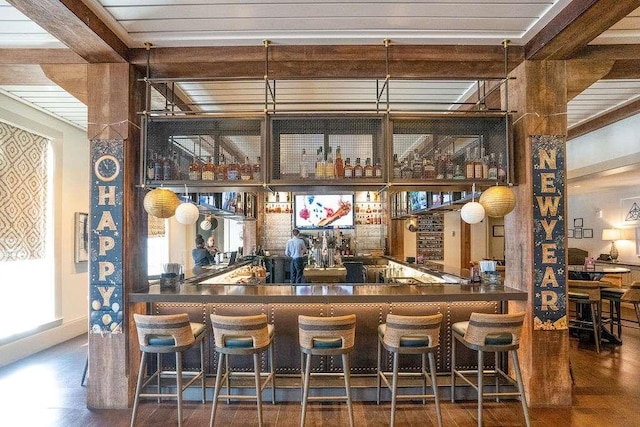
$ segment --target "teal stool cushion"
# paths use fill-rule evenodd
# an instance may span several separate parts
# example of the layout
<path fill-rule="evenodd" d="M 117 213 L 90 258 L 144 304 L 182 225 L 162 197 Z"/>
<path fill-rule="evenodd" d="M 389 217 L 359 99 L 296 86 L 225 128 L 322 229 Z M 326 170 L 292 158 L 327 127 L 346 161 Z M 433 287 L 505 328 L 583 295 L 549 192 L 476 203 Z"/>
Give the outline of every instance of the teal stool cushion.
<path fill-rule="evenodd" d="M 485 345 L 508 345 L 512 344 L 512 335 L 509 333 L 497 333 L 493 334 L 488 334 L 485 339 Z M 469 322 L 465 321 L 463 322 L 457 322 L 452 325 L 452 331 L 464 336 L 468 328 Z"/>
<path fill-rule="evenodd" d="M 253 347 L 253 338 L 250 336 L 226 336 L 225 339 L 225 347 L 238 348 L 249 348 Z M 274 332 L 274 327 L 271 323 L 267 325 L 269 336 L 272 339 Z"/>
<path fill-rule="evenodd" d="M 149 345 L 156 346 L 171 346 L 175 345 L 175 341 L 171 335 L 159 335 L 157 336 L 150 336 L 148 342 Z M 204 324 L 196 323 L 190 323 L 190 326 L 195 338 L 202 334 L 206 330 L 206 326 Z"/>
<path fill-rule="evenodd" d="M 424 347 L 429 346 L 429 341 L 428 337 L 421 336 L 417 336 L 411 337 L 412 336 L 408 336 L 400 338 L 400 347 Z M 382 339 L 386 332 L 386 324 L 381 324 L 378 328 L 378 333 L 380 338 Z"/>
<path fill-rule="evenodd" d="M 314 338 L 313 341 L 313 348 L 338 348 L 342 347 L 342 339 L 340 338 Z"/>

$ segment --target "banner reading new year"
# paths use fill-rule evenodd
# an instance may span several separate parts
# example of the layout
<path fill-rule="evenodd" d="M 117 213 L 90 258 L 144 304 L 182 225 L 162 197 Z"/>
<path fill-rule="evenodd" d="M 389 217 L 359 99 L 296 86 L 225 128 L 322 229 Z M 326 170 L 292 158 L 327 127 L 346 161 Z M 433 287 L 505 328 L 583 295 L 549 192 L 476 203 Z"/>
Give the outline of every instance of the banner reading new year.
<path fill-rule="evenodd" d="M 552 330 L 567 329 L 565 238 L 565 206 L 566 202 L 565 181 L 566 176 L 565 157 L 565 144 L 563 136 L 531 136 L 532 150 L 533 213 L 534 225 L 533 229 L 534 293 L 533 309 L 534 313 L 534 330 Z"/>

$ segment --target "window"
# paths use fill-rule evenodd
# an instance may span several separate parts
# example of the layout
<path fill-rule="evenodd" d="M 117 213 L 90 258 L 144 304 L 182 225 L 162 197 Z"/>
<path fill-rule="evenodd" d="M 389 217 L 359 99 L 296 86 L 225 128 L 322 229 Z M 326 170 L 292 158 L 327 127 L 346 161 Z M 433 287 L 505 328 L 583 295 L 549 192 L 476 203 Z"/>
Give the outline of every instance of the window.
<path fill-rule="evenodd" d="M 0 275 L 3 279 L 0 288 L 0 340 L 34 329 L 55 320 L 55 293 L 53 243 L 53 156 L 51 142 L 46 138 L 0 122 Z M 25 316 L 25 309 L 29 314 Z"/>

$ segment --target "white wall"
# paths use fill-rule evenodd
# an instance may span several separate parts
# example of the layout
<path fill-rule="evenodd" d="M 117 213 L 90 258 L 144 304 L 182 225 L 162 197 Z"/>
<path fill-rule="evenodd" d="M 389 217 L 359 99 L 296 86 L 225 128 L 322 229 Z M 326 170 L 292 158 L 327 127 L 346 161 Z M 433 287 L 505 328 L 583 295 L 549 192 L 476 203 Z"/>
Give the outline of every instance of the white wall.
<path fill-rule="evenodd" d="M 54 179 L 55 204 L 54 209 L 54 250 L 56 301 L 56 315 L 61 321 L 60 325 L 52 328 L 7 344 L 0 347 L 0 366 L 47 348 L 86 332 L 88 325 L 88 280 L 87 263 L 74 264 L 74 212 L 89 212 L 89 145 L 86 132 L 0 93 L 0 119 L 13 125 L 50 138 L 53 142 L 55 168 Z M 25 305 L 24 312 L 28 316 L 29 307 Z"/>
<path fill-rule="evenodd" d="M 570 196 L 568 200 L 568 215 L 567 228 L 573 228 L 575 218 L 583 218 L 583 229 L 593 229 L 593 239 L 578 239 L 572 238 L 568 239 L 568 246 L 587 250 L 590 256 L 597 258 L 599 254 L 608 254 L 611 247 L 611 241 L 602 241 L 602 229 L 607 228 L 618 228 L 622 220 L 621 198 L 640 197 L 640 186 L 633 188 L 627 188 L 614 191 L 609 190 Z M 627 239 L 616 242 L 616 246 L 619 252 L 618 262 L 638 263 L 639 258 L 636 254 L 635 243 L 635 234 L 630 229 L 626 234 Z M 597 218 L 596 210 L 602 210 L 602 218 Z"/>

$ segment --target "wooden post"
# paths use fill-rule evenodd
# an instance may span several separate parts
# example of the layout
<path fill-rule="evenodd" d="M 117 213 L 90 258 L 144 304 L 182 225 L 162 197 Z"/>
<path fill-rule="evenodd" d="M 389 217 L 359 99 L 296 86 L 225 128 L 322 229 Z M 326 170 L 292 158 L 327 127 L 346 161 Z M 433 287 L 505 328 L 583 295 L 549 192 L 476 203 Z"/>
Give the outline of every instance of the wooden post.
<path fill-rule="evenodd" d="M 508 286 L 518 288 L 529 293 L 528 302 L 510 304 L 509 311 L 525 311 L 527 315 L 519 353 L 527 397 L 531 407 L 552 406 L 571 406 L 571 382 L 569 372 L 569 342 L 567 329 L 553 330 L 542 330 L 534 328 L 534 302 L 536 297 L 534 272 L 536 268 L 534 261 L 534 183 L 532 178 L 533 156 L 530 137 L 534 135 L 567 135 L 567 99 L 565 61 L 525 61 L 510 74 L 516 80 L 509 83 L 509 108 L 518 112 L 513 115 L 515 155 L 515 179 L 518 185 L 513 188 L 516 198 L 516 209 L 505 217 L 505 234 L 506 282 Z M 558 259 L 566 259 L 566 250 L 555 254 Z M 566 217 L 566 211 L 559 214 Z"/>
<path fill-rule="evenodd" d="M 128 64 L 89 64 L 88 69 L 88 135 L 91 145 L 91 198 L 90 215 L 91 233 L 89 267 L 89 374 L 87 394 L 87 408 L 127 408 L 131 402 L 135 385 L 139 355 L 132 318 L 132 312 L 144 310 L 144 306 L 128 306 L 128 293 L 146 286 L 146 264 L 146 215 L 142 206 L 144 191 L 139 187 L 140 141 L 139 119 L 135 113 L 142 110 L 142 91 L 133 67 Z"/>

